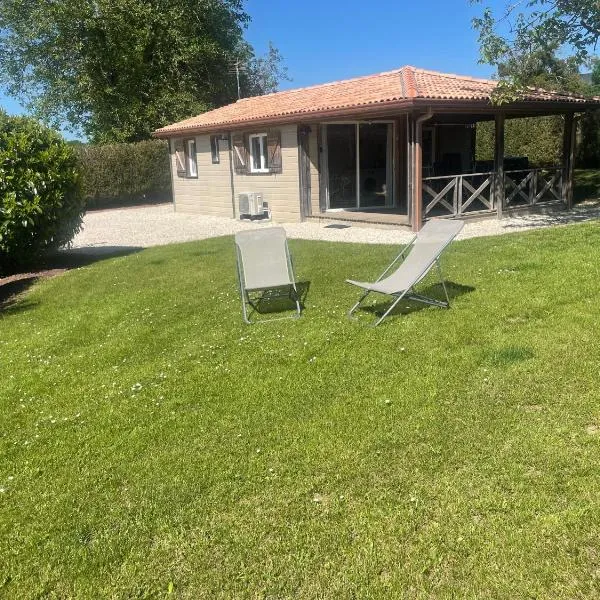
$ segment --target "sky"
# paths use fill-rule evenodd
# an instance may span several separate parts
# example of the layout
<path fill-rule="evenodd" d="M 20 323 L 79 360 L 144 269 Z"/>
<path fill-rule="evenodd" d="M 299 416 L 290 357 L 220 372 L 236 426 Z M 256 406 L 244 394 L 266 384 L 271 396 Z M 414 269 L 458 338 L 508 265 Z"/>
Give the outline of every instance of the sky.
<path fill-rule="evenodd" d="M 252 18 L 246 37 L 259 53 L 265 52 L 269 39 L 281 51 L 293 81 L 281 85 L 281 89 L 304 86 L 395 69 L 407 64 L 423 68 L 473 76 L 489 77 L 493 71 L 489 66 L 478 64 L 479 53 L 476 34 L 471 25 L 472 18 L 481 14 L 484 6 L 490 6 L 499 13 L 506 3 L 498 0 L 484 0 L 483 4 L 472 4 L 467 0 L 329 0 L 247 0 L 246 7 Z"/>
<path fill-rule="evenodd" d="M 282 52 L 292 82 L 282 82 L 281 89 L 300 87 L 395 69 L 408 64 L 418 67 L 466 75 L 489 77 L 493 72 L 489 66 L 478 64 L 477 33 L 471 28 L 471 19 L 482 12 L 484 6 L 490 6 L 499 12 L 506 5 L 504 0 L 484 0 L 483 4 L 472 4 L 467 0 L 303 0 L 246 0 L 246 10 L 253 17 L 245 36 L 259 54 L 266 52 L 270 40 Z M 12 114 L 21 114 L 25 110 L 16 101 L 3 95 L 0 90 L 0 106 Z"/>

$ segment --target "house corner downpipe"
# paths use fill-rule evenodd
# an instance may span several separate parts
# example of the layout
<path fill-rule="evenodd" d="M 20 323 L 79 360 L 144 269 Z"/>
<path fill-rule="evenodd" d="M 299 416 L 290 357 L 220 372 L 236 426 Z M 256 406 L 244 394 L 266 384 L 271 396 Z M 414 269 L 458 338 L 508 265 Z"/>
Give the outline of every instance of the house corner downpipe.
<path fill-rule="evenodd" d="M 426 113 L 418 117 L 415 121 L 415 133 L 414 166 L 414 185 L 412 230 L 418 232 L 421 228 L 423 223 L 422 178 L 422 124 L 433 117 L 434 113 L 430 106 Z"/>

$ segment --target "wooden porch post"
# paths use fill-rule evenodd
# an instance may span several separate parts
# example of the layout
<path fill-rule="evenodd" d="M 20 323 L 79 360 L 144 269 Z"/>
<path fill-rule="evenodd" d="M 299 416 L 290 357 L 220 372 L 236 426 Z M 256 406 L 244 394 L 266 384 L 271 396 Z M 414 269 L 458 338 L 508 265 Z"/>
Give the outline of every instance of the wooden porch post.
<path fill-rule="evenodd" d="M 299 177 L 300 212 L 302 221 L 306 220 L 307 217 L 312 214 L 311 205 L 311 181 L 309 149 L 311 130 L 311 126 L 299 125 L 297 129 L 298 149 Z"/>
<path fill-rule="evenodd" d="M 422 140 L 423 122 L 432 118 L 433 113 L 430 107 L 427 112 L 418 116 L 414 121 L 414 150 L 413 167 L 414 177 L 412 222 L 412 230 L 418 232 L 422 228 L 423 222 L 423 204 L 422 157 Z"/>
<path fill-rule="evenodd" d="M 407 159 L 407 148 L 406 121 L 405 117 L 394 120 L 395 141 L 394 159 L 393 161 L 395 173 L 394 188 L 394 206 L 401 209 L 407 207 L 406 198 L 407 175 L 406 171 Z"/>
<path fill-rule="evenodd" d="M 409 113 L 406 117 L 405 125 L 406 129 L 406 152 L 405 156 L 406 178 L 406 197 L 408 218 L 411 225 L 414 223 L 414 141 L 414 120 L 413 115 Z"/>
<path fill-rule="evenodd" d="M 562 164 L 563 170 L 562 191 L 563 201 L 565 202 L 567 209 L 571 209 L 573 201 L 573 174 L 576 130 L 575 121 L 573 113 L 566 113 L 564 121 Z"/>
<path fill-rule="evenodd" d="M 496 113 L 495 118 L 495 142 L 494 165 L 494 200 L 496 205 L 498 219 L 502 219 L 505 197 L 504 166 L 504 141 L 505 117 L 503 113 Z"/>
<path fill-rule="evenodd" d="M 415 125 L 414 158 L 414 178 L 413 201 L 413 211 L 412 230 L 417 233 L 422 228 L 423 220 L 422 182 L 422 125 L 417 118 Z"/>

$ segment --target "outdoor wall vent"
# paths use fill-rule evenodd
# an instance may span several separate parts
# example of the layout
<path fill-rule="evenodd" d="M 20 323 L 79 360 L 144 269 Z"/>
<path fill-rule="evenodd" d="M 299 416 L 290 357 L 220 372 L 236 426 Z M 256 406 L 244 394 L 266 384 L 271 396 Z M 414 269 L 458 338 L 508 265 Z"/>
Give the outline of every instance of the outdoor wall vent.
<path fill-rule="evenodd" d="M 263 195 L 261 192 L 243 192 L 238 195 L 239 207 L 239 213 L 241 218 L 248 217 L 263 217 L 265 214 Z"/>

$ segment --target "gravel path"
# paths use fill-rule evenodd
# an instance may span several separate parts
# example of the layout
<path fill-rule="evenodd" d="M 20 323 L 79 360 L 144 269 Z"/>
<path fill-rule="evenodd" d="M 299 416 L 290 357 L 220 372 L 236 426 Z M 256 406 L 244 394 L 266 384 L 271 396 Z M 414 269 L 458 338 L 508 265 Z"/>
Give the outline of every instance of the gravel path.
<path fill-rule="evenodd" d="M 75 237 L 74 248 L 104 250 L 126 247 L 144 247 L 196 240 L 231 234 L 241 230 L 271 225 L 210 216 L 176 213 L 170 204 L 164 205 L 94 211 L 87 213 L 84 219 L 83 230 Z M 335 226 L 343 224 L 332 221 L 307 221 L 302 223 L 283 224 L 290 238 L 295 238 L 332 241 L 387 244 L 402 243 L 411 238 L 412 234 L 407 228 L 356 224 L 342 228 Z M 592 220 L 600 218 L 600 202 L 589 201 L 568 212 L 556 212 L 549 214 L 526 215 L 499 220 L 492 218 L 468 221 L 458 239 L 482 236 L 503 234 L 518 231 Z"/>

